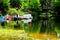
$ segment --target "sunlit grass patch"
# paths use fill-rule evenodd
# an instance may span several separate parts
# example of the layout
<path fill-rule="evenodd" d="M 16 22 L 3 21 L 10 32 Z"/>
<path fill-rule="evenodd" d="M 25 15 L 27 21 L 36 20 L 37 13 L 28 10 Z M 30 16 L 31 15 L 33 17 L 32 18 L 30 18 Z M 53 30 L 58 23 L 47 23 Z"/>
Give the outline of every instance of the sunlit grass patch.
<path fill-rule="evenodd" d="M 23 30 L 19 30 L 7 29 L 9 30 L 5 29 L 0 29 L 0 40 L 48 40 L 49 39 L 53 40 L 57 40 L 56 36 L 47 34 L 37 33 L 28 33 Z"/>
<path fill-rule="evenodd" d="M 0 31 L 0 40 L 27 40 L 31 38 L 28 38 L 29 36 L 27 33 L 26 34 L 24 30 L 16 30 L 8 29 L 10 30 L 2 29 Z"/>

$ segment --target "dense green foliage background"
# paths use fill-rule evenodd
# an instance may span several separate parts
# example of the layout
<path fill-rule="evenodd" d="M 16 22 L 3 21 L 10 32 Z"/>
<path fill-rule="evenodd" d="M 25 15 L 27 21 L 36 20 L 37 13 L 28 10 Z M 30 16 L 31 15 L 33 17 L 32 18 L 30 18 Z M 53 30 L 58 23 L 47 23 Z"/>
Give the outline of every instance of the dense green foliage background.
<path fill-rule="evenodd" d="M 33 24 L 33 28 L 30 28 L 35 31 L 41 30 L 40 29 L 39 25 L 40 27 L 41 25 L 41 20 L 39 19 L 40 17 L 39 16 L 41 13 L 42 8 L 41 4 L 41 0 L 0 0 L 0 10 L 2 10 L 2 15 L 6 15 L 7 13 L 8 8 L 11 14 L 12 14 L 16 13 L 22 15 L 26 14 L 21 10 L 32 10 L 31 14 L 33 15 L 33 22 L 32 20 Z M 55 10 L 56 12 L 55 7 L 59 6 L 60 7 L 59 3 L 60 5 L 60 1 L 58 0 L 53 0 L 53 5 L 54 5 L 52 9 L 54 13 Z M 52 0 L 48 0 L 50 1 Z M 50 11 L 51 11 L 51 10 L 50 9 Z M 31 30 L 30 29 L 30 31 L 31 31 Z"/>

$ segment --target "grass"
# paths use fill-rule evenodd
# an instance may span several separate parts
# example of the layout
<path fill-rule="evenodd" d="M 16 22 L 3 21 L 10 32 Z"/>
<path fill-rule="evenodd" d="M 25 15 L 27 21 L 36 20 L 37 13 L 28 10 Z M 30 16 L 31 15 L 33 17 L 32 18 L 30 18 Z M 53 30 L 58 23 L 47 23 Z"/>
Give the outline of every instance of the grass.
<path fill-rule="evenodd" d="M 56 28 L 55 27 L 55 31 L 60 34 L 60 29 Z"/>
<path fill-rule="evenodd" d="M 29 38 L 27 37 L 29 37 L 27 33 L 26 34 L 24 30 L 16 30 L 8 29 L 10 30 L 4 29 L 0 29 L 0 40 L 28 40 Z"/>
<path fill-rule="evenodd" d="M 32 39 L 37 40 L 41 40 L 39 39 L 44 40 L 48 38 L 55 40 L 57 39 L 56 36 L 47 34 L 43 34 L 39 33 L 41 34 L 35 33 L 28 33 L 23 30 L 18 30 L 6 29 L 0 29 L 0 40 L 34 40 Z"/>
<path fill-rule="evenodd" d="M 39 34 L 39 31 L 40 31 L 40 27 L 38 28 L 37 32 L 34 32 L 34 33 L 29 32 L 29 33 L 27 31 L 25 32 L 25 30 L 14 30 L 14 29 L 7 29 L 7 28 L 6 29 L 0 29 L 0 40 L 10 40 L 11 39 L 11 40 L 20 40 L 22 38 L 22 35 L 24 35 L 24 37 L 23 38 L 25 39 L 22 39 L 22 40 L 27 40 L 28 39 L 28 40 L 32 40 L 32 38 L 35 40 L 35 39 L 40 40 L 41 39 L 41 40 L 45 40 L 46 39 L 47 40 L 47 38 L 50 38 L 51 40 L 57 40 L 57 37 L 53 35 L 50 35 L 50 34 L 46 34 L 46 36 L 44 36 L 45 34 L 42 34 L 42 33 Z M 60 33 L 60 30 L 57 29 L 56 27 L 55 30 L 57 33 Z M 34 30 L 31 31 L 33 32 Z M 41 24 L 39 24 L 41 26 Z M 30 28 L 31 30 L 32 28 Z M 26 33 L 28 34 L 26 35 Z M 25 36 L 26 38 L 24 38 Z M 27 27 L 29 28 L 28 26 Z M 29 31 L 29 29 L 28 30 Z M 30 37 L 28 38 L 28 37 Z M 14 24 L 13 24 L 14 25 Z M 1 27 L 1 26 L 0 26 Z M 27 36 L 27 37 L 26 36 Z M 27 38 L 27 39 L 26 38 Z"/>

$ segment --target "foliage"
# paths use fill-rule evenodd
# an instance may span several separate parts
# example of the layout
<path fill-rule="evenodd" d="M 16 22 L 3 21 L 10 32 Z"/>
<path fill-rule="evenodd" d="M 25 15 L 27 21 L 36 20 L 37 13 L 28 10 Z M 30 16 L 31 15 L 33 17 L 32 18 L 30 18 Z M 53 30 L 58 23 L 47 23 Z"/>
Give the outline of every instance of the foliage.
<path fill-rule="evenodd" d="M 16 8 L 14 7 L 20 8 L 21 2 L 20 4 L 20 0 L 10 0 L 10 3 L 11 7 Z"/>
<path fill-rule="evenodd" d="M 9 10 L 11 14 L 16 13 L 17 13 L 17 10 L 14 8 L 9 8 Z"/>
<path fill-rule="evenodd" d="M 4 29 L 6 30 L 0 30 L 0 34 L 1 32 L 0 36 L 0 40 L 32 40 L 32 38 L 27 32 L 26 34 L 24 30 L 8 30 Z"/>
<path fill-rule="evenodd" d="M 6 9 L 7 11 L 10 6 L 9 0 L 1 0 L 0 3 L 0 10 L 2 10 L 2 15 L 5 15 L 6 13 Z"/>

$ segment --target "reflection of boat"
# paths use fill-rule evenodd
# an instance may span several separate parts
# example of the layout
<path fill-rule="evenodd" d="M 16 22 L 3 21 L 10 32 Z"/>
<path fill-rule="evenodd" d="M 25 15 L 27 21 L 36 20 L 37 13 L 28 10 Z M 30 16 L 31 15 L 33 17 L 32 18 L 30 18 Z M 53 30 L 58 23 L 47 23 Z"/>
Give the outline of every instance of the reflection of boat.
<path fill-rule="evenodd" d="M 28 23 L 32 21 L 33 18 L 31 14 L 26 14 L 24 15 L 23 16 L 23 20 L 21 20 L 25 23 Z"/>
<path fill-rule="evenodd" d="M 26 14 L 22 16 L 17 14 L 12 15 L 12 16 L 8 14 L 5 16 L 0 15 L 0 22 L 2 22 L 7 21 L 5 22 L 10 21 L 11 21 L 13 17 L 14 20 L 12 21 L 23 20 L 23 22 L 27 21 L 31 22 L 32 18 L 32 15 L 30 14 Z"/>
<path fill-rule="evenodd" d="M 11 22 L 12 18 L 12 16 L 7 14 L 5 19 L 6 19 L 7 24 L 8 23 Z"/>
<path fill-rule="evenodd" d="M 4 22 L 5 21 L 4 18 L 5 20 L 4 16 L 0 15 L 0 22 Z"/>
<path fill-rule="evenodd" d="M 23 16 L 16 14 L 13 15 L 14 21 L 21 20 L 25 23 L 26 21 L 27 23 L 32 21 L 32 17 L 33 18 L 31 14 L 24 14 Z"/>

